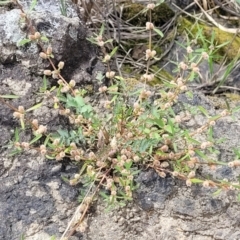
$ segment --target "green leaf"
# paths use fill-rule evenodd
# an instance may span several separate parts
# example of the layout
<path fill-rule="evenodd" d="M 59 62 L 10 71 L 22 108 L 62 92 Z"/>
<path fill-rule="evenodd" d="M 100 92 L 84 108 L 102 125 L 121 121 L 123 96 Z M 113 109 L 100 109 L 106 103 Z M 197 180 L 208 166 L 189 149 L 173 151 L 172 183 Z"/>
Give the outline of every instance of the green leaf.
<path fill-rule="evenodd" d="M 23 151 L 21 149 L 17 149 L 12 151 L 11 151 L 9 155 L 7 156 L 11 156 L 10 157 L 20 153 Z"/>
<path fill-rule="evenodd" d="M 240 106 L 236 106 L 238 107 L 233 108 L 231 112 L 234 113 L 239 111 L 240 110 Z"/>
<path fill-rule="evenodd" d="M 240 192 L 237 197 L 237 199 L 240 203 Z"/>
<path fill-rule="evenodd" d="M 140 173 L 142 171 L 140 170 L 136 170 L 131 172 L 132 175 L 136 175 Z M 132 183 L 134 182 L 132 181 L 131 181 Z"/>
<path fill-rule="evenodd" d="M 112 103 L 116 101 L 118 97 L 117 95 L 116 95 L 112 97 L 111 102 Z"/>
<path fill-rule="evenodd" d="M 45 36 L 41 36 L 41 40 L 44 42 L 49 42 L 49 39 Z"/>
<path fill-rule="evenodd" d="M 30 141 L 30 145 L 39 140 L 42 136 L 42 134 L 40 134 L 36 135 L 36 137 L 32 140 Z"/>
<path fill-rule="evenodd" d="M 47 79 L 45 74 L 43 77 L 43 85 L 40 89 L 40 92 L 45 92 L 47 89 L 47 82 L 48 84 Z"/>
<path fill-rule="evenodd" d="M 146 128 L 142 131 L 146 134 L 148 134 L 152 131 L 148 128 Z"/>
<path fill-rule="evenodd" d="M 180 42 L 176 41 L 174 42 L 182 48 L 185 49 L 185 45 Z"/>
<path fill-rule="evenodd" d="M 199 145 L 200 143 L 200 142 L 188 136 L 186 137 L 188 141 L 189 143 L 190 141 L 190 143 Z"/>
<path fill-rule="evenodd" d="M 203 158 L 203 159 L 208 160 L 206 155 L 201 152 L 202 151 L 196 150 L 195 149 L 196 154 Z"/>
<path fill-rule="evenodd" d="M 232 185 L 233 187 L 238 189 L 239 190 L 240 189 L 240 185 Z"/>
<path fill-rule="evenodd" d="M 169 125 L 165 125 L 164 128 L 164 130 L 168 132 L 169 133 L 173 134 L 173 130 L 171 126 Z"/>
<path fill-rule="evenodd" d="M 206 39 L 206 38 L 203 34 L 203 30 L 199 25 L 198 23 L 197 25 L 198 31 L 197 35 L 198 33 L 198 37 L 196 39 L 199 37 L 201 41 L 204 48 L 207 49 L 208 48 L 208 44 L 209 44 L 207 40 Z M 212 34 L 212 37 L 214 37 L 214 34 Z"/>
<path fill-rule="evenodd" d="M 224 138 L 220 138 L 216 140 L 215 143 L 216 144 L 220 144 L 226 141 L 228 139 Z"/>
<path fill-rule="evenodd" d="M 63 16 L 67 16 L 67 9 L 65 0 L 60 0 L 60 9 L 61 13 Z"/>
<path fill-rule="evenodd" d="M 94 44 L 96 44 L 97 43 L 95 39 L 93 38 L 86 38 L 88 41 Z"/>
<path fill-rule="evenodd" d="M 86 162 L 86 164 L 85 162 L 81 168 L 80 172 L 79 173 L 80 176 L 84 173 L 86 169 L 89 164 L 89 162 Z"/>
<path fill-rule="evenodd" d="M 75 99 L 69 94 L 67 95 L 67 99 L 66 103 L 67 107 L 72 107 L 77 108 L 78 106 L 78 105 Z"/>
<path fill-rule="evenodd" d="M 108 92 L 111 93 L 118 93 L 116 92 L 118 89 L 118 85 L 113 85 L 109 87 L 108 88 Z"/>
<path fill-rule="evenodd" d="M 113 42 L 113 39 L 109 39 L 103 43 L 108 43 L 111 42 L 109 43 Z"/>
<path fill-rule="evenodd" d="M 203 183 L 204 181 L 200 179 L 199 179 L 194 178 L 190 179 L 192 183 Z"/>
<path fill-rule="evenodd" d="M 164 36 L 162 32 L 163 31 L 158 30 L 160 29 L 154 28 L 153 30 L 161 37 L 163 37 Z"/>
<path fill-rule="evenodd" d="M 68 138 L 69 136 L 69 134 L 67 130 L 64 130 L 61 129 L 57 130 L 57 131 L 62 138 Z"/>
<path fill-rule="evenodd" d="M 58 98 L 59 100 L 65 103 L 67 103 L 67 101 L 68 101 L 66 97 L 62 95 L 59 95 Z"/>
<path fill-rule="evenodd" d="M 162 139 L 159 133 L 157 132 L 152 132 L 151 134 L 152 138 L 157 139 L 160 141 Z"/>
<path fill-rule="evenodd" d="M 158 0 L 156 6 L 158 6 L 163 3 L 164 3 L 165 0 Z"/>
<path fill-rule="evenodd" d="M 137 140 L 133 142 L 133 147 L 134 151 L 145 152 L 152 146 L 155 147 L 157 145 L 158 141 L 159 140 L 153 139 L 143 139 L 141 140 Z"/>
<path fill-rule="evenodd" d="M 77 103 L 79 107 L 81 107 L 85 105 L 84 99 L 80 96 L 76 96 L 75 99 L 75 100 Z"/>
<path fill-rule="evenodd" d="M 128 162 L 125 162 L 124 165 L 127 170 L 131 170 L 130 169 L 133 163 L 132 161 Z"/>
<path fill-rule="evenodd" d="M 37 4 L 37 0 L 32 0 L 29 10 L 30 13 L 34 8 L 35 8 Z"/>
<path fill-rule="evenodd" d="M 19 142 L 19 130 L 20 129 L 16 128 L 14 134 L 14 136 L 15 142 Z"/>
<path fill-rule="evenodd" d="M 214 141 L 213 134 L 213 128 L 211 125 L 208 130 L 208 140 L 213 142 Z"/>
<path fill-rule="evenodd" d="M 209 117 L 209 122 L 212 121 L 218 120 L 220 117 L 220 115 L 215 115 L 217 116 L 214 116 L 210 118 Z"/>
<path fill-rule="evenodd" d="M 37 104 L 30 108 L 25 111 L 28 112 L 39 108 L 40 106 L 41 108 L 42 103 L 38 103 L 40 104 Z"/>
<path fill-rule="evenodd" d="M 68 178 L 64 176 L 61 176 L 61 178 L 65 183 L 69 184 L 69 182 L 70 182 Z"/>
<path fill-rule="evenodd" d="M 177 125 L 174 125 L 174 123 L 172 119 L 173 118 L 168 117 L 168 123 L 171 128 L 172 134 L 174 134 L 177 130 Z M 173 109 L 170 108 L 169 110 L 171 111 Z"/>
<path fill-rule="evenodd" d="M 221 44 L 216 46 L 216 48 L 221 48 L 229 44 L 230 42 L 231 41 L 227 41 Z"/>
<path fill-rule="evenodd" d="M 17 44 L 17 46 L 23 46 L 28 43 L 32 41 L 29 39 L 22 39 L 24 40 L 20 40 Z"/>
<path fill-rule="evenodd" d="M 122 177 L 119 178 L 120 187 L 121 186 L 126 186 L 126 180 L 122 178 L 125 176 L 126 176 L 126 174 L 122 174 L 121 171 L 120 172 L 122 176 Z M 120 192 L 120 191 L 119 190 L 119 192 Z"/>
<path fill-rule="evenodd" d="M 105 199 L 109 199 L 109 194 L 108 196 L 105 192 L 101 191 L 98 193 Z"/>
<path fill-rule="evenodd" d="M 198 106 L 198 109 L 207 117 L 209 117 L 209 115 L 206 109 L 201 106 Z"/>
<path fill-rule="evenodd" d="M 217 93 L 215 92 L 217 91 L 219 87 L 223 85 L 227 79 L 227 78 L 231 72 L 236 63 L 237 62 L 233 59 L 227 66 L 227 68 L 224 72 L 224 74 L 222 74 L 222 78 L 221 78 L 219 83 L 215 89 L 214 88 L 213 93 Z"/>
<path fill-rule="evenodd" d="M 153 147 L 154 146 L 150 146 L 149 149 L 148 154 L 151 155 L 152 155 Z"/>
<path fill-rule="evenodd" d="M 48 159 L 54 160 L 55 158 L 55 157 L 47 155 L 45 157 Z"/>
<path fill-rule="evenodd" d="M 3 5 L 5 5 L 11 2 L 10 0 L 2 1 L 4 0 L 0 1 L 0 6 Z"/>
<path fill-rule="evenodd" d="M 118 48 L 119 47 L 115 47 L 111 52 L 110 55 L 111 57 L 117 52 Z"/>
<path fill-rule="evenodd" d="M 49 134 L 46 138 L 44 142 L 44 144 L 46 147 L 50 139 L 51 135 Z"/>
<path fill-rule="evenodd" d="M 196 79 L 196 73 L 192 71 L 190 74 L 189 78 L 187 79 L 190 81 L 194 81 L 192 80 Z"/>
<path fill-rule="evenodd" d="M 195 50 L 194 51 L 194 52 L 199 53 L 205 52 L 205 49 L 204 48 L 200 48 Z"/>
<path fill-rule="evenodd" d="M 21 240 L 25 240 L 24 234 L 21 234 L 20 239 Z M 1 6 L 1 1 L 0 4 Z"/>
<path fill-rule="evenodd" d="M 218 195 L 221 193 L 222 189 L 219 189 L 213 193 L 213 196 L 217 196 Z"/>
<path fill-rule="evenodd" d="M 54 86 L 50 88 L 52 89 L 48 90 L 51 92 L 55 90 L 56 88 L 56 86 Z"/>
<path fill-rule="evenodd" d="M 188 91 L 185 93 L 188 99 L 193 100 L 193 92 L 192 91 Z"/>
<path fill-rule="evenodd" d="M 59 105 L 56 101 L 56 104 L 55 102 L 53 108 L 55 109 L 59 109 Z"/>
<path fill-rule="evenodd" d="M 24 119 L 21 118 L 20 120 L 21 128 L 24 129 L 25 129 L 25 126 Z"/>
<path fill-rule="evenodd" d="M 0 95 L 0 98 L 6 98 L 11 99 L 15 99 L 19 98 L 19 96 L 13 95 Z"/>
<path fill-rule="evenodd" d="M 105 29 L 105 27 L 103 23 L 100 30 L 99 36 L 102 36 Z"/>
<path fill-rule="evenodd" d="M 81 113 L 90 112 L 92 111 L 92 109 L 91 105 L 86 105 L 81 108 Z"/>
<path fill-rule="evenodd" d="M 161 119 L 154 119 L 154 121 L 160 128 L 164 128 L 165 124 L 163 120 Z"/>

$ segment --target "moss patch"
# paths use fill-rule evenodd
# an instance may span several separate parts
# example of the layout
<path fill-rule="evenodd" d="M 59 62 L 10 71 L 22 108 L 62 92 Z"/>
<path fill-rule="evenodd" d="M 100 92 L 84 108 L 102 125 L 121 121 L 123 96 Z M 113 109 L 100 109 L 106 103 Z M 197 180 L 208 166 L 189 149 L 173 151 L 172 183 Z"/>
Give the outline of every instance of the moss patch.
<path fill-rule="evenodd" d="M 160 85 L 165 81 L 170 81 L 174 79 L 174 78 L 170 73 L 163 69 L 159 70 L 159 66 L 155 65 L 154 65 L 150 67 L 151 72 L 155 74 L 154 78 L 152 81 L 148 83 L 148 85 L 153 86 Z M 141 77 L 143 73 L 142 74 L 140 73 L 134 74 L 134 77 L 131 77 L 131 73 L 132 73 L 132 68 L 130 65 L 126 64 L 124 65 L 123 66 L 123 74 L 129 76 L 130 76 L 130 77 L 126 77 L 126 81 L 129 83 L 133 83 L 133 85 L 135 80 L 136 81 L 141 82 Z M 134 81 L 130 81 L 130 80 L 134 80 Z M 130 82 L 128 82 L 129 79 Z"/>
<path fill-rule="evenodd" d="M 146 23 L 149 19 L 148 13 L 143 11 L 146 9 L 146 5 L 138 3 L 133 3 L 130 1 L 125 3 L 123 11 L 122 20 L 127 21 L 135 26 L 141 27 L 145 27 Z M 155 26 L 160 26 L 164 24 L 170 20 L 175 14 L 168 6 L 167 4 L 163 3 L 153 9 L 152 14 L 152 21 Z M 132 49 L 131 55 L 134 60 L 138 60 L 145 57 L 145 52 L 148 47 L 148 39 L 129 39 L 125 45 L 126 50 Z M 154 80 L 148 85 L 156 85 L 161 84 L 165 80 L 172 80 L 173 76 L 163 69 L 159 71 L 159 66 L 151 66 L 151 70 L 155 75 Z M 154 38 L 152 40 L 152 49 L 156 50 L 157 56 L 161 55 L 163 51 L 160 45 L 154 44 L 156 42 Z M 132 76 L 133 68 L 128 64 L 123 64 L 123 72 L 128 76 Z M 143 73 L 137 73 L 139 74 L 134 74 L 134 78 L 126 78 L 131 82 L 138 81 Z M 166 37 L 170 39 L 169 33 Z M 159 35 L 157 39 L 159 41 Z"/>
<path fill-rule="evenodd" d="M 153 81 L 150 82 L 149 85 L 154 86 L 160 84 L 161 84 L 165 81 L 170 81 L 174 79 L 174 78 L 170 73 L 163 69 L 162 68 L 159 72 L 159 66 L 155 65 L 154 65 L 152 66 L 151 67 L 151 71 L 152 69 L 155 74 L 155 76 L 153 80 Z"/>
<path fill-rule="evenodd" d="M 140 26 L 144 27 L 149 18 L 146 12 L 144 14 L 143 11 L 146 7 L 145 5 L 138 3 L 134 3 L 128 2 L 127 4 L 126 2 L 123 12 L 122 19 L 126 21 L 128 21 L 135 26 L 141 27 Z M 153 9 L 152 14 L 152 22 L 154 22 L 155 26 L 160 26 L 167 22 L 174 16 L 174 12 L 164 3 L 163 3 Z"/>
<path fill-rule="evenodd" d="M 203 36 L 207 39 L 205 40 L 210 40 L 213 34 L 215 35 L 214 42 L 217 45 L 225 44 L 223 43 L 229 42 L 229 43 L 218 50 L 218 54 L 222 56 L 226 55 L 229 61 L 230 61 L 237 57 L 239 60 L 240 56 L 240 51 L 239 53 L 240 45 L 240 37 L 236 36 L 233 34 L 225 32 L 215 27 L 210 27 L 206 25 L 198 23 L 195 24 L 186 18 L 180 17 L 179 20 L 179 25 L 178 29 L 179 33 L 183 34 L 183 31 L 188 30 L 185 32 L 192 34 L 188 34 L 189 38 L 193 38 L 197 36 L 199 29 L 202 30 Z M 201 41 L 199 41 L 200 46 L 201 45 Z"/>

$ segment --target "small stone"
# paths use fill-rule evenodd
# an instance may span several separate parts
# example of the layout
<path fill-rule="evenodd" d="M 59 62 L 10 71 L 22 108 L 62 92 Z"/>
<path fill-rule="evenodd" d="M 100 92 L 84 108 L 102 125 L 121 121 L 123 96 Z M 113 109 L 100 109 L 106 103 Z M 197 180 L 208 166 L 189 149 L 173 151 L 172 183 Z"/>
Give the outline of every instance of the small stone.
<path fill-rule="evenodd" d="M 129 214 L 129 218 L 133 218 L 134 216 L 133 212 L 130 212 Z"/>
<path fill-rule="evenodd" d="M 122 217 L 121 217 L 118 222 L 119 222 L 120 226 L 121 225 L 125 223 L 125 219 Z"/>
<path fill-rule="evenodd" d="M 62 167 L 62 164 L 60 164 L 55 166 L 51 169 L 51 173 L 56 173 L 60 171 Z"/>

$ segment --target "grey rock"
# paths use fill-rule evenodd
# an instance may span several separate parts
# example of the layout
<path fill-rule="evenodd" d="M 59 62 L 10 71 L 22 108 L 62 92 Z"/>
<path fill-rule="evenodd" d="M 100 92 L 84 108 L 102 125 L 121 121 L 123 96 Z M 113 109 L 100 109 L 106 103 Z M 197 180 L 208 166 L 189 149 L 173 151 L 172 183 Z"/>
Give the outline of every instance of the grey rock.
<path fill-rule="evenodd" d="M 0 213 L 1 218 L 0 229 L 0 235 L 1 239 L 19 239 L 20 235 L 23 234 L 27 236 L 36 234 L 39 230 L 45 230 L 49 235 L 57 233 L 59 224 L 54 221 L 54 217 L 57 213 L 58 217 L 62 221 L 67 218 L 66 214 L 67 210 L 72 208 L 77 205 L 75 201 L 78 193 L 77 189 L 71 188 L 61 180 L 61 174 L 64 174 L 64 171 L 52 173 L 51 168 L 60 164 L 59 163 L 47 162 L 40 159 L 35 155 L 27 154 L 29 155 L 21 155 L 11 166 L 5 173 L 1 174 L 1 189 L 0 200 L 1 204 Z M 1 163 L 4 161 L 9 161 L 13 160 L 3 153 L 1 155 Z M 51 233 L 48 231 L 49 227 L 55 225 Z M 66 224 L 60 224 L 63 228 Z M 34 165 L 37 167 L 32 168 Z"/>
<path fill-rule="evenodd" d="M 56 14 L 61 15 L 60 5 L 61 7 L 60 1 L 50 0 L 38 0 L 37 3 L 37 4 L 34 9 L 36 12 L 43 13 L 47 12 Z M 73 4 L 73 2 L 69 0 L 65 0 L 67 17 L 70 18 L 76 17 L 78 16 L 76 4 Z M 25 10 L 25 11 L 29 10 L 32 3 L 32 1 L 30 0 L 26 0 L 22 1 L 19 1 Z"/>
<path fill-rule="evenodd" d="M 72 18 L 67 18 L 54 12 L 48 12 L 34 12 L 29 15 L 34 28 L 49 39 L 50 43 L 45 43 L 43 47 L 45 50 L 49 44 L 52 46 L 54 58 L 53 62 L 57 64 L 60 60 L 65 62 L 65 67 L 62 72 L 63 76 L 70 80 L 73 74 L 76 69 L 83 70 L 87 69 L 91 58 L 96 55 L 96 49 L 86 40 L 87 32 L 81 23 L 78 17 Z M 18 62 L 22 63 L 23 66 L 30 70 L 32 74 L 41 75 L 46 68 L 50 68 L 48 61 L 42 59 L 38 56 L 41 49 L 34 43 L 27 44 L 22 47 L 17 47 L 21 40 L 28 37 L 25 31 L 20 29 L 19 25 L 20 23 L 20 10 L 14 9 L 10 11 L 7 11 L 0 15 L 0 27 L 1 31 L 0 40 L 0 63 L 5 64 L 14 64 Z"/>
<path fill-rule="evenodd" d="M 167 198 L 172 194 L 173 194 L 175 190 L 174 187 L 175 184 L 173 178 L 169 177 L 165 178 L 160 178 L 157 174 L 157 173 L 152 170 L 149 171 L 143 172 L 142 171 L 139 175 L 136 181 L 140 183 L 140 187 L 136 191 L 136 198 L 140 205 L 142 209 L 146 210 L 150 210 L 155 207 L 156 208 L 164 208 L 164 203 Z"/>
<path fill-rule="evenodd" d="M 49 239 L 51 235 L 61 236 L 77 206 L 78 188 L 71 187 L 63 181 L 62 176 L 68 178 L 77 173 L 78 167 L 67 162 L 59 163 L 42 159 L 36 151 L 31 151 L 13 157 L 9 156 L 9 150 L 1 148 L 13 138 L 15 127 L 19 127 L 18 121 L 13 118 L 13 111 L 4 104 L 0 104 L 0 178 L 1 182 L 0 195 L 0 239 L 6 240 L 11 239 L 16 240 L 23 236 L 28 240 L 44 240 Z M 1 95 L 12 94 L 19 96 L 19 99 L 8 100 L 14 107 L 23 106 L 27 109 L 42 101 L 42 108 L 29 113 L 28 118 L 38 118 L 41 124 L 47 124 L 50 132 L 66 126 L 66 120 L 59 117 L 56 111 L 50 111 L 52 102 L 36 94 L 42 85 L 42 78 L 43 70 L 51 68 L 49 63 L 39 57 L 40 48 L 33 43 L 22 46 L 18 45 L 21 40 L 28 37 L 25 25 L 20 22 L 20 9 L 0 9 L 0 71 Z M 96 55 L 96 48 L 86 39 L 88 32 L 77 17 L 77 12 L 71 1 L 68 1 L 68 17 L 62 16 L 59 11 L 59 1 L 48 1 L 40 0 L 36 6 L 36 10 L 29 14 L 33 27 L 47 37 L 51 43 L 44 43 L 44 48 L 51 44 L 54 56 L 53 62 L 57 65 L 60 60 L 65 61 L 65 67 L 61 74 L 69 81 L 76 71 L 85 74 L 88 78 L 82 77 L 78 84 L 86 82 L 91 83 L 93 79 L 92 75 L 95 70 L 93 65 L 91 73 L 86 72 L 91 58 Z M 22 141 L 29 141 L 31 137 L 30 132 L 24 131 L 19 134 Z M 24 9 L 28 9 L 31 1 L 22 1 Z M 82 237 L 78 234 L 77 240 Z"/>

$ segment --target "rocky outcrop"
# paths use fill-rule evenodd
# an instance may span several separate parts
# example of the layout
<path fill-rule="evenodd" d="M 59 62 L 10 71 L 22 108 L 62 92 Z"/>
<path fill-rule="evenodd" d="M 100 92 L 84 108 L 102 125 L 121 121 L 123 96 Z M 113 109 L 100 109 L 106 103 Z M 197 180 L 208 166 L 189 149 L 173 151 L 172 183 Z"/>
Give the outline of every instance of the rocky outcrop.
<path fill-rule="evenodd" d="M 219 195 L 214 195 L 215 189 L 207 189 L 198 185 L 187 187 L 185 183 L 171 177 L 161 178 L 154 170 L 145 170 L 140 173 L 136 180 L 139 186 L 134 195 L 134 201 L 125 207 L 109 213 L 104 211 L 104 204 L 99 204 L 95 212 L 89 219 L 89 228 L 83 240 L 92 239 L 107 240 L 114 239 L 118 240 L 122 239 L 126 240 L 131 239 L 143 240 L 147 239 L 152 240 L 196 240 L 212 240 L 239 239 L 240 235 L 239 214 L 238 215 L 239 202 L 237 198 L 238 191 L 224 191 Z M 240 113 L 235 113 L 235 122 L 230 116 L 219 121 L 214 128 L 214 138 L 219 139 L 224 137 L 225 141 L 218 145 L 219 154 L 216 156 L 220 161 L 227 162 L 235 159 L 234 149 L 239 147 L 239 133 Z M 208 167 L 200 167 L 197 171 L 197 175 L 216 179 L 227 179 L 231 181 L 237 180 L 240 175 L 240 169 L 233 169 L 226 166 L 218 166 L 214 171 L 210 171 Z M 207 109 L 212 116 L 219 111 L 219 103 L 223 104 L 224 100 L 221 101 L 218 97 L 212 98 L 208 98 L 202 94 L 195 92 L 193 100 L 188 100 L 185 95 L 180 96 L 180 102 L 188 103 L 189 107 L 193 105 L 200 105 Z M 197 115 L 186 124 L 187 129 L 196 129 L 203 124 L 204 120 L 203 115 Z M 239 105 L 239 101 L 234 103 Z M 180 110 L 176 107 L 176 111 Z"/>
<path fill-rule="evenodd" d="M 68 178 L 78 171 L 78 167 L 68 162 L 59 163 L 45 160 L 35 151 L 31 151 L 25 154 L 10 156 L 6 146 L 13 137 L 15 128 L 18 124 L 12 114 L 12 110 L 2 103 L 0 109 L 0 177 L 1 181 L 0 196 L 0 239 L 4 240 L 13 239 L 18 239 L 22 236 L 30 240 L 49 239 L 51 235 L 60 235 L 64 230 L 77 205 L 78 188 L 73 188 L 63 181 L 62 177 Z M 50 67 L 49 63 L 39 57 L 40 48 L 35 43 L 29 43 L 23 46 L 19 46 L 19 42 L 24 38 L 28 38 L 27 27 L 20 17 L 20 10 L 15 6 L 0 8 L 0 95 L 11 94 L 18 95 L 18 99 L 11 100 L 11 104 L 16 107 L 20 105 L 28 108 L 43 100 L 37 94 L 43 83 L 42 78 L 43 70 Z M 68 17 L 61 16 L 59 9 L 58 1 L 39 1 L 35 11 L 28 13 L 35 29 L 48 38 L 50 43 L 45 43 L 45 47 L 49 44 L 53 47 L 54 62 L 64 61 L 66 66 L 63 72 L 64 77 L 69 80 L 76 74 L 81 77 L 75 80 L 79 84 L 86 82 L 91 83 L 93 79 L 94 65 L 91 74 L 88 70 L 91 58 L 96 57 L 96 48 L 86 39 L 87 31 L 78 18 L 75 7 L 68 3 Z M 42 124 L 47 124 L 52 130 L 62 128 L 66 125 L 65 121 L 59 118 L 58 114 L 50 108 L 51 104 L 46 99 L 40 111 L 36 111 L 31 115 L 38 118 Z M 28 132 L 21 132 L 21 138 L 27 141 L 31 138 Z M 23 6 L 26 11 L 29 7 L 26 0 Z"/>

